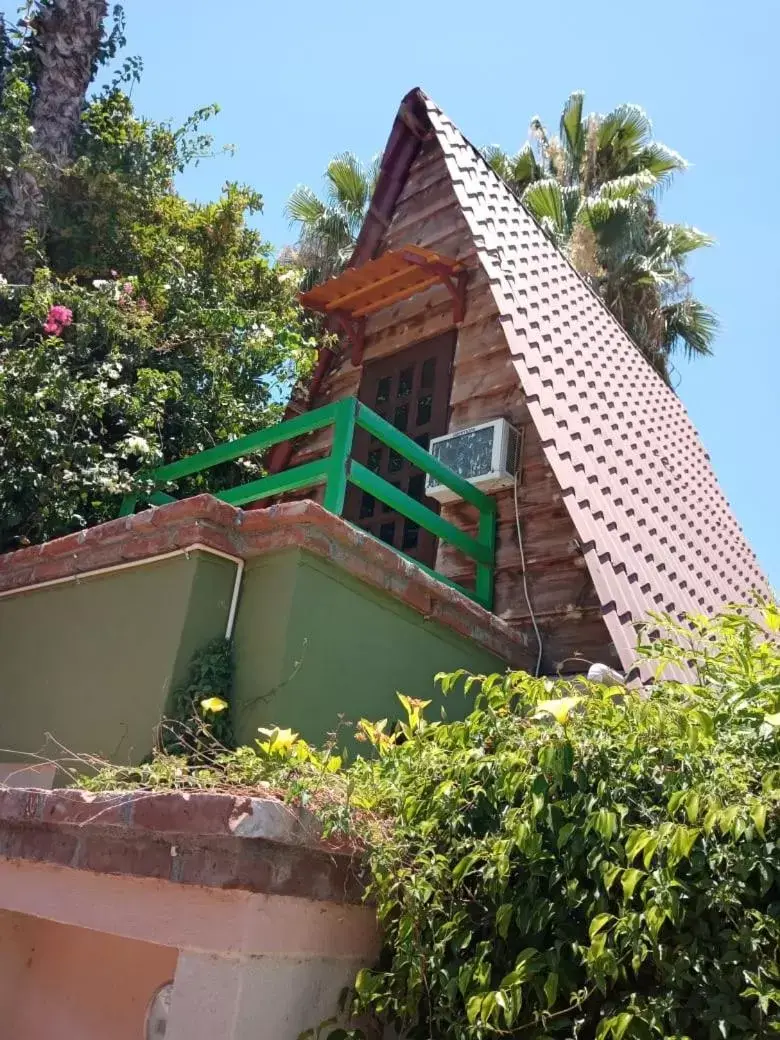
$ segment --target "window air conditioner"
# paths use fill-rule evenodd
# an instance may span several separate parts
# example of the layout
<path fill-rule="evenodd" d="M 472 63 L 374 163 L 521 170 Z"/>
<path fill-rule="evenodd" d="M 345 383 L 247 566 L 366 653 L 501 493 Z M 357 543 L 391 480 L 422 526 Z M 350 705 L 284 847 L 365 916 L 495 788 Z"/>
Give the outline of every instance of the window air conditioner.
<path fill-rule="evenodd" d="M 513 427 L 504 419 L 497 419 L 439 437 L 432 438 L 428 450 L 436 458 L 460 476 L 488 494 L 513 485 L 521 456 L 522 432 Z M 426 478 L 426 495 L 442 503 L 457 501 L 461 498 L 457 493 L 439 482 L 429 473 Z"/>

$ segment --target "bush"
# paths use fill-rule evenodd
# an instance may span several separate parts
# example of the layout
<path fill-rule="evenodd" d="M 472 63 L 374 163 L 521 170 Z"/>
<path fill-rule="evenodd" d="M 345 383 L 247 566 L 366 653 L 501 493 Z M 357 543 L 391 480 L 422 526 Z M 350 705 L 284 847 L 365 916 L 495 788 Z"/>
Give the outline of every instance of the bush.
<path fill-rule="evenodd" d="M 423 702 L 402 697 L 407 720 L 388 736 L 385 722 L 360 724 L 361 733 L 376 754 L 331 774 L 328 753 L 316 754 L 287 730 L 273 733 L 253 750 L 245 748 L 180 783 L 219 784 L 250 778 L 323 805 L 323 790 L 334 805 L 331 820 L 343 827 L 348 806 L 354 835 L 364 842 L 372 879 L 369 890 L 383 928 L 384 950 L 379 967 L 358 974 L 355 1009 L 372 1012 L 412 1036 L 479 1039 L 496 1034 L 530 1038 L 761 1037 L 780 1033 L 780 651 L 763 627 L 738 611 L 711 621 L 695 617 L 646 642 L 641 653 L 663 665 L 685 663 L 694 677 L 688 684 L 660 678 L 641 691 L 511 673 L 505 676 L 439 676 L 447 692 L 463 681 L 476 699 L 464 722 L 425 722 Z M 780 630 L 780 611 L 769 605 L 761 620 L 771 630 Z M 100 783 L 116 787 L 116 772 Z"/>
<path fill-rule="evenodd" d="M 422 1036 L 479 1037 L 504 1031 L 526 1037 L 749 1037 L 777 1032 L 780 1001 L 780 862 L 778 816 L 780 789 L 780 654 L 755 624 L 735 613 L 713 623 L 694 621 L 694 645 L 687 651 L 659 639 L 643 651 L 659 660 L 694 658 L 698 680 L 689 684 L 660 680 L 644 693 L 531 678 L 523 673 L 477 680 L 475 709 L 464 722 L 427 726 L 410 714 L 408 739 L 401 745 L 373 737 L 382 752 L 379 762 L 358 770 L 373 809 L 397 822 L 389 837 L 371 848 L 372 890 L 386 937 L 385 970 L 362 973 L 357 986 L 362 1002 Z"/>
<path fill-rule="evenodd" d="M 177 293 L 172 279 L 167 299 L 149 304 L 138 278 L 122 278 L 84 287 L 39 269 L 31 287 L 0 286 L 0 552 L 55 537 L 116 516 L 122 494 L 131 489 L 133 473 L 240 436 L 279 420 L 288 386 L 308 367 L 310 351 L 299 327 L 293 284 L 284 284 L 269 263 L 258 257 L 250 276 L 255 295 L 250 303 L 199 291 Z M 259 458 L 205 473 L 179 485 L 181 496 L 240 484 L 259 474 Z"/>
<path fill-rule="evenodd" d="M 47 539 L 114 517 L 135 473 L 244 435 L 279 420 L 292 387 L 310 371 L 315 351 L 312 330 L 296 300 L 300 273 L 274 264 L 270 248 L 253 224 L 262 209 L 262 196 L 250 187 L 228 183 L 216 201 L 190 202 L 175 190 L 176 175 L 214 150 L 205 126 L 217 107 L 202 108 L 178 127 L 141 118 L 119 84 L 136 77 L 137 68 L 131 58 L 114 83 L 86 102 L 74 144 L 74 161 L 54 179 L 37 169 L 47 212 L 42 231 L 28 243 L 35 272 L 32 286 L 9 285 L 0 271 L 0 552 Z M 14 45 L 0 43 L 0 176 L 31 161 L 29 104 L 34 93 L 30 26 L 24 21 L 13 34 Z M 178 484 L 180 495 L 217 490 L 258 477 L 261 461 L 255 456 Z M 117 9 L 114 33 L 105 40 L 102 54 L 109 59 L 121 43 L 123 20 Z"/>

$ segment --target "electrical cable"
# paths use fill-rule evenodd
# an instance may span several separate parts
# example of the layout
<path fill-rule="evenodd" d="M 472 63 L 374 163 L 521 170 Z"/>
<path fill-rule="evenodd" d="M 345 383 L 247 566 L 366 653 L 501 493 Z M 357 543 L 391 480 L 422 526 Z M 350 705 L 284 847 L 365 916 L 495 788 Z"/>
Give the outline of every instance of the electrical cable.
<path fill-rule="evenodd" d="M 514 485 L 514 502 L 516 526 L 522 570 L 523 587 L 526 601 L 538 645 L 538 652 L 534 676 L 539 677 L 543 652 L 543 643 L 541 633 L 533 609 L 528 588 L 526 566 L 519 511 L 518 489 L 521 467 L 519 459 L 515 470 Z"/>

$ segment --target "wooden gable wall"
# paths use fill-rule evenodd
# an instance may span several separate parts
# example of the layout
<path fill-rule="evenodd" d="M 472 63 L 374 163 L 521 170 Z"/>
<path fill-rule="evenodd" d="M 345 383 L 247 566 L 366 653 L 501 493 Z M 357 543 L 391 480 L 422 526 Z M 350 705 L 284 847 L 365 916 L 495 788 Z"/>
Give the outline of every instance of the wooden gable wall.
<path fill-rule="evenodd" d="M 570 672 L 583 670 L 575 655 L 591 661 L 617 662 L 574 529 L 528 413 L 485 272 L 479 263 L 471 234 L 457 202 L 439 145 L 435 140 L 423 144 L 414 163 L 378 252 L 413 243 L 463 261 L 470 269 L 464 322 L 459 326 L 450 403 L 450 431 L 499 417 L 525 429 L 525 445 L 519 501 L 531 601 L 544 638 L 544 670 Z M 364 363 L 381 358 L 452 328 L 452 303 L 445 289 L 438 287 L 373 315 L 366 324 Z M 523 587 L 512 489 L 497 494 L 499 508 L 495 613 L 535 643 Z M 349 349 L 328 373 L 314 407 L 358 392 L 362 368 L 351 365 Z M 440 547 L 436 569 L 455 580 L 469 585 L 474 571 L 468 561 L 445 545 Z M 328 445 L 330 431 L 324 431 L 299 446 L 290 464 L 295 465 L 321 455 Z M 465 529 L 474 529 L 470 507 L 460 503 L 442 507 L 442 516 Z"/>

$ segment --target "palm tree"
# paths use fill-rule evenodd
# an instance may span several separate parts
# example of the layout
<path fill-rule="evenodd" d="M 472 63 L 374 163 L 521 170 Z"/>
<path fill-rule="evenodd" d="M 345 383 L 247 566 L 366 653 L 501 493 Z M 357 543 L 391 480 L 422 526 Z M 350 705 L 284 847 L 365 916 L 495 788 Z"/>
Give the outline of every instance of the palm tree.
<path fill-rule="evenodd" d="M 30 122 L 33 131 L 18 163 L 14 165 L 3 186 L 0 216 L 0 272 L 12 281 L 23 282 L 30 279 L 32 264 L 27 248 L 30 238 L 41 238 L 45 216 L 45 188 L 71 161 L 87 88 L 92 78 L 103 38 L 103 25 L 107 10 L 106 0 L 49 0 L 38 5 L 31 43 L 34 83 Z"/>
<path fill-rule="evenodd" d="M 516 155 L 510 156 L 497 146 L 488 146 L 483 153 L 488 162 L 516 193 L 521 194 L 530 183 L 551 177 L 564 187 L 579 187 L 586 195 L 612 181 L 638 174 L 652 176 L 655 187 L 667 184 L 674 173 L 684 170 L 688 165 L 680 155 L 652 138 L 652 125 L 647 115 L 639 106 L 626 104 L 619 106 L 607 115 L 592 114 L 583 118 L 584 93 L 576 91 L 568 98 L 561 116 L 558 136 L 551 136 L 537 116 L 532 119 L 529 132 L 533 143 L 526 143 Z"/>
<path fill-rule="evenodd" d="M 583 93 L 572 93 L 563 109 L 558 136 L 551 136 L 537 117 L 530 122 L 531 141 L 513 156 L 492 145 L 483 155 L 602 298 L 655 369 L 669 382 L 671 358 L 678 350 L 690 357 L 709 354 L 718 323 L 713 313 L 692 296 L 685 263 L 690 252 L 711 244 L 713 239 L 694 228 L 659 221 L 655 197 L 687 164 L 680 155 L 653 139 L 651 122 L 639 106 L 621 105 L 608 114 L 583 117 Z"/>
<path fill-rule="evenodd" d="M 309 187 L 299 185 L 291 195 L 284 211 L 292 226 L 299 225 L 299 236 L 296 248 L 288 253 L 288 257 L 306 270 L 306 286 L 313 285 L 339 272 L 348 261 L 369 206 L 378 175 L 381 157 L 376 157 L 366 166 L 353 153 L 345 152 L 333 157 L 325 172 L 326 192 L 324 201 Z"/>
<path fill-rule="evenodd" d="M 668 383 L 671 379 L 670 362 L 676 352 L 681 352 L 688 358 L 710 355 L 712 342 L 717 330 L 716 315 L 691 294 L 691 280 L 685 269 L 686 258 L 695 250 L 712 244 L 712 239 L 697 229 L 686 225 L 662 222 L 657 217 L 653 201 L 641 197 L 629 204 L 624 215 L 608 218 L 594 233 L 602 266 L 594 281 L 595 288 L 646 358 Z"/>

